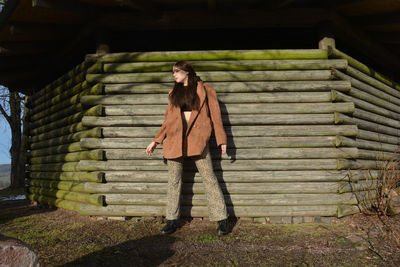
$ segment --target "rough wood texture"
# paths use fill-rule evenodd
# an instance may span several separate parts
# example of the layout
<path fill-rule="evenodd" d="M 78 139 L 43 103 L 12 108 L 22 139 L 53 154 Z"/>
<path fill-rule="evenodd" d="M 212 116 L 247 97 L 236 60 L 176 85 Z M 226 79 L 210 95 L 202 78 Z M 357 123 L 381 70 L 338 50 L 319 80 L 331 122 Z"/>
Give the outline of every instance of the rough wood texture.
<path fill-rule="evenodd" d="M 43 164 L 50 163 L 71 162 L 76 162 L 80 160 L 104 160 L 105 158 L 104 151 L 102 150 L 92 150 L 88 151 L 84 151 L 76 152 L 61 154 L 55 154 L 47 156 L 37 157 L 33 157 L 29 158 L 29 162 L 32 164 Z"/>
<path fill-rule="evenodd" d="M 376 141 L 382 143 L 388 143 L 396 145 L 399 145 L 400 143 L 400 139 L 397 137 L 374 132 L 360 129 L 357 135 L 357 138 L 368 140 Z"/>
<path fill-rule="evenodd" d="M 246 103 L 298 103 L 321 102 L 331 102 L 332 97 L 330 92 L 275 92 L 273 93 L 256 93 L 252 94 L 242 93 L 237 93 L 233 94 L 227 93 L 222 93 L 218 95 L 219 102 L 225 104 L 235 103 L 239 104 Z M 109 105 L 126 105 L 149 104 L 153 104 L 157 105 L 162 104 L 167 105 L 168 101 L 168 95 L 152 94 L 136 94 L 134 95 L 125 95 L 87 96 L 83 96 L 81 99 L 81 103 L 85 105 L 96 105 L 100 104 Z"/>
<path fill-rule="evenodd" d="M 398 145 L 394 145 L 381 142 L 377 142 L 368 140 L 364 140 L 359 138 L 358 137 L 356 141 L 357 143 L 357 147 L 362 149 L 366 149 L 378 151 L 398 152 L 399 151 L 399 147 Z"/>
<path fill-rule="evenodd" d="M 327 59 L 328 55 L 327 51 L 318 49 L 312 50 L 313 49 L 301 50 L 297 49 L 298 50 L 232 50 L 188 51 L 176 51 L 154 52 L 115 53 L 107 54 L 100 57 L 95 54 L 86 56 L 87 61 L 114 62 L 137 62 L 146 61 L 151 62 L 168 61 L 175 62 L 179 60 L 256 60 L 292 59 Z"/>
<path fill-rule="evenodd" d="M 28 174 L 30 179 L 58 180 L 56 181 L 72 181 L 89 182 L 93 182 L 100 183 L 105 182 L 105 176 L 103 172 L 29 172 Z"/>
<path fill-rule="evenodd" d="M 391 119 L 383 116 L 377 115 L 371 112 L 365 111 L 357 108 L 352 115 L 353 115 L 353 117 L 369 121 L 376 123 L 381 124 L 392 127 L 396 128 L 400 128 L 400 122 L 396 120 Z"/>
<path fill-rule="evenodd" d="M 197 71 L 239 71 L 262 70 L 315 70 L 330 69 L 334 68 L 343 69 L 347 69 L 347 60 L 320 60 L 244 60 L 238 61 L 234 60 L 224 61 L 197 61 L 193 62 L 194 69 Z M 167 72 L 171 71 L 172 65 L 174 63 L 168 62 L 130 62 L 128 63 L 105 63 L 103 69 L 105 73 L 131 73 L 140 72 L 138 73 L 147 72 Z M 96 64 L 97 72 L 94 71 L 95 66 L 92 66 L 89 73 L 102 73 L 101 69 Z"/>
<path fill-rule="evenodd" d="M 225 130 L 228 136 L 241 137 L 252 137 L 275 136 L 279 137 L 292 136 L 331 136 L 335 135 L 346 136 L 356 136 L 358 132 L 358 129 L 356 125 L 278 125 L 270 125 L 266 126 L 254 126 L 250 127 L 235 126 L 225 127 Z M 153 138 L 159 129 L 159 127 L 102 127 L 103 135 L 105 139 L 110 138 L 133 138 L 138 137 L 149 138 Z"/>
<path fill-rule="evenodd" d="M 70 152 L 76 152 L 81 151 L 86 149 L 81 146 L 79 141 L 78 142 L 72 143 L 64 145 L 53 146 L 41 149 L 34 150 L 34 149 L 27 153 L 28 157 L 34 157 L 45 156 L 54 154 L 58 154 Z"/>
<path fill-rule="evenodd" d="M 82 203 L 74 201 L 59 199 L 51 197 L 41 195 L 33 194 L 28 194 L 27 196 L 30 200 L 34 201 L 51 206 L 53 206 L 69 210 L 75 211 L 79 212 L 79 208 Z M 87 204 L 85 204 L 89 206 L 86 207 L 89 207 L 93 205 Z"/>
<path fill-rule="evenodd" d="M 270 81 L 266 82 L 260 81 L 251 81 L 243 82 L 239 81 L 217 82 L 208 83 L 215 89 L 217 93 L 235 93 L 268 92 L 291 92 L 310 92 L 335 90 L 344 92 L 350 90 L 351 86 L 351 83 L 347 81 L 333 80 L 327 81 Z M 173 83 L 125 83 L 120 84 L 105 84 L 105 94 L 121 94 L 162 93 L 167 94 L 173 87 Z"/>
<path fill-rule="evenodd" d="M 45 140 L 49 138 L 56 138 L 62 136 L 73 134 L 79 132 L 84 131 L 87 133 L 90 129 L 82 124 L 82 122 L 81 122 L 73 124 L 69 125 L 68 125 L 64 127 L 52 130 L 48 132 L 37 135 L 32 136 L 32 142 Z M 31 147 L 33 148 L 33 144 Z M 47 141 L 42 141 L 45 142 Z"/>
<path fill-rule="evenodd" d="M 249 81 L 274 81 L 279 80 L 286 81 L 309 80 L 329 80 L 333 78 L 331 70 L 311 70 L 299 71 L 295 70 L 287 71 L 281 71 L 230 71 L 210 72 L 200 71 L 196 73 L 204 80 L 209 82 L 218 81 L 230 81 L 234 80 Z M 104 83 L 120 83 L 143 82 L 153 83 L 166 82 L 173 82 L 173 77 L 168 73 L 151 72 L 153 73 L 140 73 L 110 74 L 86 74 L 86 80 L 91 83 L 99 82 Z"/>
<path fill-rule="evenodd" d="M 357 89 L 352 87 L 350 91 L 349 90 L 349 95 L 375 105 L 388 109 L 397 113 L 400 113 L 400 109 L 399 105 L 395 104 L 393 104 L 378 97 L 376 97 L 368 93 L 363 92 Z"/>

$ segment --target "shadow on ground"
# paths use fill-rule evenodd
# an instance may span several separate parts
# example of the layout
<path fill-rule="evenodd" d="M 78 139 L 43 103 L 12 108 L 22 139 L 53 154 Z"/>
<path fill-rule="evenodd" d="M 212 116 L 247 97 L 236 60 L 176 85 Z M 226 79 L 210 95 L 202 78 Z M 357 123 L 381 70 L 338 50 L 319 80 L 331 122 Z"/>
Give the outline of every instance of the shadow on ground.
<path fill-rule="evenodd" d="M 176 238 L 172 236 L 155 235 L 155 236 L 144 237 L 137 240 L 131 240 L 111 247 L 107 247 L 99 251 L 87 255 L 74 261 L 73 261 L 61 266 L 138 266 L 158 266 L 166 260 L 174 255 L 175 251 L 171 249 L 172 244 L 175 242 Z"/>

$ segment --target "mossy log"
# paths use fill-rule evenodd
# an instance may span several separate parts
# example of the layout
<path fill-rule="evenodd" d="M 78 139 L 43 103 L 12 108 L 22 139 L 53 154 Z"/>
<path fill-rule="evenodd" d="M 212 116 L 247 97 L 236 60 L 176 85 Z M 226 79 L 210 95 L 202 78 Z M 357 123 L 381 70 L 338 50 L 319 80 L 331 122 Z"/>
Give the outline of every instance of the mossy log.
<path fill-rule="evenodd" d="M 88 68 L 86 72 L 89 73 L 103 73 L 104 71 L 104 63 L 102 62 L 97 62 L 92 65 L 92 66 Z"/>
<path fill-rule="evenodd" d="M 196 71 L 240 71 L 263 70 L 318 70 L 327 69 L 329 70 L 333 68 L 343 69 L 347 68 L 347 60 L 325 60 L 318 59 L 314 60 L 243 60 L 239 61 L 235 60 L 221 61 L 197 61 L 192 63 Z M 155 72 L 170 72 L 172 67 L 172 62 L 130 62 L 128 63 L 105 63 L 103 69 L 105 73 L 132 73 Z M 91 66 L 90 73 L 102 73 L 100 68 L 97 69 L 98 72 L 93 72 L 95 66 Z"/>
<path fill-rule="evenodd" d="M 338 138 L 335 136 L 315 136 L 307 137 L 254 137 L 250 138 L 246 137 L 240 137 L 228 138 L 228 142 L 227 144 L 228 148 L 236 148 L 240 149 L 245 148 L 271 148 L 286 147 L 290 148 L 315 147 L 355 146 L 356 145 L 353 139 L 343 137 L 338 144 Z M 141 149 L 145 149 L 152 139 L 153 138 L 106 138 L 102 139 L 96 138 L 82 138 L 80 142 L 81 147 L 89 149 L 130 149 L 134 148 Z M 210 148 L 216 148 L 215 139 L 212 139 L 210 143 Z"/>
<path fill-rule="evenodd" d="M 221 151 L 218 149 L 211 149 L 211 154 L 214 159 L 218 158 L 234 160 L 243 160 L 282 159 L 315 159 L 338 158 L 358 158 L 357 148 L 326 148 L 320 147 L 318 148 L 279 148 L 247 149 L 227 149 L 227 153 L 221 156 Z M 137 160 L 149 158 L 144 152 L 145 148 L 141 149 L 104 149 L 106 160 Z M 152 156 L 153 158 L 162 160 L 164 158 L 160 153 Z M 39 161 L 35 161 L 35 163 L 42 163 Z"/>
<path fill-rule="evenodd" d="M 331 70 L 292 70 L 288 71 L 282 70 L 277 71 L 216 71 L 214 72 L 200 71 L 196 73 L 203 79 L 210 82 L 219 81 L 233 81 L 237 80 L 242 81 L 281 81 L 314 80 L 330 80 L 333 78 Z M 140 73 L 96 74 L 86 74 L 86 80 L 91 83 L 99 82 L 104 83 L 121 83 L 144 82 L 154 83 L 165 82 L 172 82 L 173 78 L 170 73 L 154 72 L 149 73 Z"/>
<path fill-rule="evenodd" d="M 80 170 L 78 164 L 78 162 L 69 162 L 65 163 L 45 164 L 32 164 L 27 166 L 27 170 L 33 172 L 31 171 L 44 172 L 79 172 Z"/>
<path fill-rule="evenodd" d="M 53 206 L 61 208 L 68 210 L 77 211 L 79 211 L 79 206 L 83 204 L 79 202 L 55 198 L 41 195 L 33 194 L 28 194 L 27 196 L 30 200 L 34 201 L 51 206 Z M 88 204 L 84 204 L 88 207 L 93 206 L 93 205 Z"/>
<path fill-rule="evenodd" d="M 286 216 L 337 216 L 337 205 L 321 205 L 319 206 L 228 206 L 228 213 L 238 217 L 251 217 Z M 161 216 L 165 215 L 165 206 L 131 205 L 110 205 L 106 207 L 98 207 L 93 205 L 83 204 L 79 206 L 79 212 L 81 215 L 114 216 Z M 208 211 L 207 207 L 201 206 L 181 206 L 181 217 L 208 217 Z"/>
<path fill-rule="evenodd" d="M 288 59 L 327 59 L 328 55 L 327 51 L 320 49 L 311 49 L 303 50 L 299 49 L 291 50 L 287 49 L 285 50 L 219 50 L 197 51 L 174 51 L 152 52 L 142 52 L 120 53 L 112 53 L 99 56 L 100 55 L 92 54 L 86 55 L 85 61 L 97 61 L 106 63 L 111 62 L 149 62 L 168 61 L 175 62 L 179 60 L 190 60 L 194 61 L 207 60 L 265 60 Z"/>
<path fill-rule="evenodd" d="M 288 108 L 288 104 L 273 103 L 263 104 L 254 104 L 250 103 L 246 104 L 220 104 L 221 114 L 301 114 L 306 113 L 311 114 L 320 113 L 318 114 L 335 112 L 348 113 L 352 113 L 355 109 L 353 103 L 348 102 L 344 103 L 293 103 Z M 104 112 L 106 116 L 116 116 L 139 115 L 163 115 L 166 109 L 165 105 L 135 105 L 134 108 L 130 105 L 111 105 L 104 107 Z"/>
<path fill-rule="evenodd" d="M 90 190 L 86 188 L 86 185 L 91 183 L 82 182 L 78 182 L 60 181 L 53 181 L 39 180 L 35 180 L 31 179 L 33 180 L 28 180 L 27 183 L 31 186 L 46 188 L 51 189 L 55 189 L 69 191 L 74 192 L 93 193 L 97 193 L 97 191 L 90 191 Z"/>
<path fill-rule="evenodd" d="M 90 86 L 88 82 L 84 80 L 85 78 L 86 73 L 82 72 L 80 75 L 82 76 L 83 80 L 83 81 L 71 87 L 66 87 L 66 84 L 61 85 L 48 92 L 40 97 L 36 99 L 32 102 L 32 106 L 36 106 L 41 104 L 47 101 L 51 101 L 54 105 L 55 104 L 72 96 L 86 89 Z"/>
<path fill-rule="evenodd" d="M 394 96 L 374 87 L 369 85 L 341 72 L 337 70 L 334 71 L 335 76 L 341 79 L 343 79 L 351 82 L 352 87 L 356 88 L 360 90 L 368 93 L 394 104 L 400 105 L 400 98 L 394 97 Z"/>
<path fill-rule="evenodd" d="M 380 151 L 397 152 L 399 151 L 399 146 L 397 145 L 389 144 L 381 142 L 377 142 L 369 140 L 365 140 L 358 138 L 357 138 L 356 142 L 358 148 L 372 150 Z"/>
<path fill-rule="evenodd" d="M 361 211 L 360 207 L 357 205 L 342 205 L 338 206 L 338 212 L 337 217 L 339 218 L 350 215 L 360 213 Z"/>
<path fill-rule="evenodd" d="M 349 95 L 375 105 L 388 109 L 397 113 L 400 113 L 400 108 L 398 104 L 391 103 L 387 101 L 380 98 L 374 96 L 368 93 L 363 92 L 353 87 L 352 87 L 350 91 L 348 93 Z"/>
<path fill-rule="evenodd" d="M 305 124 L 309 125 L 328 124 L 334 124 L 334 114 L 259 114 L 249 115 L 238 115 L 222 116 L 223 125 L 269 125 L 267 124 L 276 125 L 292 125 Z M 83 116 L 82 121 L 83 125 L 87 127 L 117 126 L 160 126 L 164 120 L 164 116 L 158 116 L 151 115 L 147 116 L 113 116 L 103 117 Z M 195 123 L 192 127 L 197 127 Z"/>
<path fill-rule="evenodd" d="M 293 170 L 336 170 L 347 169 L 347 166 L 338 165 L 338 159 L 287 159 L 285 160 L 237 160 L 233 162 L 226 160 L 222 160 L 213 161 L 214 170 L 231 170 L 241 171 L 248 170 L 246 171 Z M 84 171 L 129 171 L 152 170 L 156 171 L 159 170 L 167 170 L 166 164 L 159 160 L 117 160 L 99 161 L 81 160 L 76 168 L 79 170 Z M 43 167 L 50 170 L 59 166 L 51 166 L 54 164 L 43 164 Z M 40 168 L 42 165 L 32 165 L 31 168 Z M 194 170 L 195 166 L 191 168 L 187 170 Z"/>
<path fill-rule="evenodd" d="M 350 66 L 348 66 L 347 70 L 346 68 L 346 73 L 351 76 L 357 78 L 357 79 L 366 83 L 383 91 L 396 97 L 400 98 L 400 87 L 397 89 L 395 89 L 365 74 Z"/>
<path fill-rule="evenodd" d="M 46 124 L 45 125 L 45 120 L 39 120 L 30 124 L 29 126 L 31 130 L 30 133 L 33 135 L 37 135 L 41 133 L 50 131 L 56 128 L 62 127 L 62 126 L 79 122 L 83 117 L 84 116 L 101 116 L 103 113 L 103 109 L 102 105 L 98 105 L 91 108 L 77 113 Z"/>
<path fill-rule="evenodd" d="M 28 151 L 28 156 L 31 157 L 47 156 L 48 155 L 58 154 L 70 152 L 76 152 L 84 150 L 88 150 L 82 146 L 81 147 L 80 142 L 77 142 L 73 143 L 62 145 L 53 146 L 35 150 L 33 148 L 29 153 Z"/>
<path fill-rule="evenodd" d="M 353 124 L 357 125 L 360 129 L 377 132 L 378 133 L 382 133 L 394 136 L 400 136 L 400 130 L 395 128 L 390 127 L 375 123 L 356 118 L 352 118 L 347 116 L 340 113 L 335 113 L 335 124 Z"/>
<path fill-rule="evenodd" d="M 346 170 L 344 169 L 351 170 L 359 170 L 364 169 L 377 170 L 381 169 L 382 163 L 383 165 L 385 161 L 370 160 L 366 160 L 360 159 L 355 160 L 341 159 L 337 159 L 338 166 L 337 166 L 339 170 Z"/>
<path fill-rule="evenodd" d="M 88 108 L 86 107 L 85 107 L 80 103 L 69 106 L 69 107 L 66 108 L 47 116 L 40 118 L 42 119 L 37 119 L 43 122 L 43 124 L 45 124 L 68 116 L 82 111 Z M 34 118 L 33 119 L 34 116 L 33 115 L 30 119 L 30 122 L 38 121 Z"/>
<path fill-rule="evenodd" d="M 31 142 L 45 140 L 51 138 L 55 138 L 83 131 L 88 132 L 86 131 L 90 129 L 87 127 L 83 126 L 82 122 L 81 122 L 73 124 L 69 125 L 68 125 L 64 127 L 52 130 L 46 133 L 44 133 L 37 135 L 32 136 L 31 141 Z M 45 142 L 47 141 L 42 141 Z"/>
<path fill-rule="evenodd" d="M 330 80 L 326 81 L 270 81 L 266 82 L 260 81 L 250 81 L 244 82 L 240 81 L 220 82 L 215 82 L 209 83 L 216 91 L 218 93 L 240 93 L 263 92 L 310 92 L 336 90 L 344 92 L 349 91 L 351 87 L 351 83 L 347 81 L 335 80 Z M 173 83 L 125 83 L 120 84 L 105 84 L 105 94 L 124 94 L 163 93 L 167 94 L 173 87 Z"/>
<path fill-rule="evenodd" d="M 252 94 L 244 93 L 237 93 L 233 94 L 225 93 L 218 94 L 219 101 L 225 104 L 238 103 L 236 104 L 251 103 L 299 103 L 322 102 L 331 102 L 332 100 L 331 92 L 278 92 L 274 93 L 256 93 Z M 162 104 L 167 105 L 168 101 L 168 95 L 160 96 L 160 94 L 137 94 L 133 95 L 108 95 L 104 96 L 98 95 L 96 96 L 92 95 L 83 96 L 81 99 L 81 103 L 85 105 L 97 105 L 101 104 L 106 105 L 133 105 L 142 104 L 150 105 L 148 104 L 158 105 Z"/>
<path fill-rule="evenodd" d="M 46 102 L 40 105 L 33 108 L 31 113 L 35 115 L 31 116 L 36 120 L 41 118 L 52 114 L 56 112 L 72 105 L 75 104 L 79 103 L 82 96 L 89 95 L 102 95 L 104 92 L 104 88 L 103 84 L 99 83 L 97 83 L 97 84 L 90 88 L 82 91 L 79 93 L 63 101 L 53 105 L 53 104 Z"/>
<path fill-rule="evenodd" d="M 373 159 L 382 160 L 394 160 L 399 157 L 397 153 L 393 153 L 380 151 L 375 151 L 369 150 L 359 149 L 359 153 L 358 158 L 362 159 L 366 159 L 375 160 Z"/>
<path fill-rule="evenodd" d="M 280 137 L 289 136 L 332 136 L 336 135 L 345 136 L 356 136 L 358 132 L 358 129 L 356 125 L 269 125 L 267 126 L 252 126 L 251 128 L 239 126 L 226 126 L 225 129 L 227 135 L 237 137 L 253 137 L 276 136 Z M 103 127 L 102 130 L 104 138 L 133 138 L 138 137 L 149 138 L 153 138 L 159 129 L 159 127 Z"/>
<path fill-rule="evenodd" d="M 93 64 L 92 62 L 87 62 L 85 61 L 75 67 L 51 83 L 47 85 L 42 89 L 36 93 L 35 92 L 35 96 L 32 100 L 36 99 L 41 96 L 51 91 L 56 87 L 64 83 L 74 77 L 81 72 L 85 71 L 89 66 Z"/>
<path fill-rule="evenodd" d="M 38 157 L 33 157 L 29 158 L 29 162 L 32 164 L 44 164 L 49 163 L 70 162 L 75 162 L 81 160 L 103 160 L 105 159 L 104 152 L 103 150 L 92 150 L 88 151 L 84 151 L 61 154 L 58 154 L 46 156 Z"/>
<path fill-rule="evenodd" d="M 101 132 L 101 128 L 97 127 L 85 131 L 81 124 L 77 124 L 68 126 L 45 133 L 37 135 L 32 136 L 30 140 L 31 144 L 31 149 L 37 149 L 45 147 L 53 146 L 75 142 L 76 142 L 86 137 L 102 137 Z M 74 129 L 81 130 L 74 133 L 68 134 L 70 130 Z"/>
<path fill-rule="evenodd" d="M 356 108 L 358 108 L 377 114 L 390 118 L 398 120 L 400 120 L 400 114 L 397 113 L 382 107 L 379 107 L 366 101 L 361 100 L 357 98 L 349 96 L 339 92 L 333 90 L 331 93 L 332 93 L 332 100 L 335 101 L 353 102 L 354 103 Z"/>
<path fill-rule="evenodd" d="M 357 138 L 368 140 L 376 141 L 382 143 L 388 143 L 396 145 L 399 145 L 400 143 L 400 138 L 389 135 L 387 135 L 370 131 L 362 130 L 360 129 L 357 135 Z"/>
<path fill-rule="evenodd" d="M 248 194 L 233 194 L 225 195 L 225 203 L 229 206 L 277 206 L 328 205 L 353 205 L 358 204 L 355 195 L 347 192 L 346 194 Z M 165 194 L 105 194 L 106 204 L 109 205 L 143 205 L 156 206 L 161 205 L 165 206 L 167 198 Z M 183 194 L 181 200 L 181 205 L 186 206 L 206 206 L 207 204 L 206 196 L 203 194 Z"/>
<path fill-rule="evenodd" d="M 89 182 L 101 183 L 105 182 L 105 174 L 102 172 L 29 172 L 28 175 L 30 179 L 42 179 L 47 180 L 64 181 L 68 181 Z"/>
<path fill-rule="evenodd" d="M 357 108 L 352 115 L 353 115 L 353 117 L 365 120 L 384 125 L 395 128 L 400 128 L 400 122 L 396 120 L 392 119 L 379 115 L 374 114 L 374 113 L 362 110 Z"/>
<path fill-rule="evenodd" d="M 309 170 L 305 171 L 301 170 L 295 171 L 225 171 L 215 171 L 217 178 L 220 182 L 232 182 L 236 183 L 279 182 L 336 182 L 345 180 L 348 176 L 348 171 L 320 170 Z M 107 183 L 118 182 L 141 182 L 146 183 L 162 182 L 167 183 L 168 179 L 168 171 L 156 171 L 151 170 L 147 171 L 104 171 L 104 178 Z M 202 176 L 197 172 L 184 171 L 183 176 L 183 182 L 202 182 Z M 365 173 L 360 171 L 352 173 L 352 179 L 355 180 L 365 179 Z M 371 177 L 376 177 L 377 173 L 371 171 Z"/>
<path fill-rule="evenodd" d="M 59 199 L 61 199 L 79 202 L 86 203 L 98 206 L 104 206 L 105 204 L 105 195 L 95 194 L 80 193 L 62 190 L 49 189 L 45 188 L 37 187 L 29 187 L 28 190 L 31 193 L 37 195 L 42 195 Z"/>
<path fill-rule="evenodd" d="M 347 60 L 349 65 L 358 70 L 390 86 L 392 86 L 397 89 L 400 90 L 400 86 L 399 85 L 388 78 L 372 69 L 366 65 L 357 60 L 342 52 L 333 47 L 329 47 L 328 50 L 329 57 L 338 58 L 344 59 Z"/>

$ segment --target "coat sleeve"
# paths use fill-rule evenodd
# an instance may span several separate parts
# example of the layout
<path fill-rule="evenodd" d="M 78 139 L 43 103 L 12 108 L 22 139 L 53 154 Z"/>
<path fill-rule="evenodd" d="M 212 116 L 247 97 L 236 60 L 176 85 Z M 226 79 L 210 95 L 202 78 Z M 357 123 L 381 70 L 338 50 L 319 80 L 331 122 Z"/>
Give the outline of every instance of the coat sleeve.
<path fill-rule="evenodd" d="M 169 102 L 165 113 L 165 118 L 163 123 L 160 128 L 158 132 L 152 141 L 157 143 L 160 144 L 162 143 L 166 136 L 166 125 L 168 116 L 168 112 L 171 106 L 170 100 Z"/>
<path fill-rule="evenodd" d="M 205 85 L 205 87 L 207 91 L 207 96 L 208 106 L 210 111 L 210 115 L 213 126 L 214 131 L 217 143 L 218 146 L 227 144 L 227 137 L 224 129 L 218 100 L 216 92 L 211 86 L 207 85 Z"/>

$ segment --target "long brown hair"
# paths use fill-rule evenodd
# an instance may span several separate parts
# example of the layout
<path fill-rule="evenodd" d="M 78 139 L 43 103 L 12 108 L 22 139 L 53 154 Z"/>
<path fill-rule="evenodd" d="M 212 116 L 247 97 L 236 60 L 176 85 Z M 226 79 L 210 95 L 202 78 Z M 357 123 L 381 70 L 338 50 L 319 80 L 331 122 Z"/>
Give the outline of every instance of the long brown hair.
<path fill-rule="evenodd" d="M 170 95 L 171 103 L 175 106 L 179 106 L 181 107 L 186 106 L 188 109 L 197 110 L 199 109 L 200 102 L 199 98 L 197 94 L 197 85 L 198 81 L 201 81 L 200 76 L 199 78 L 193 68 L 192 64 L 188 61 L 179 61 L 174 64 L 174 68 L 175 67 L 188 73 L 188 86 L 186 87 L 181 83 L 175 82 L 174 87 Z"/>

